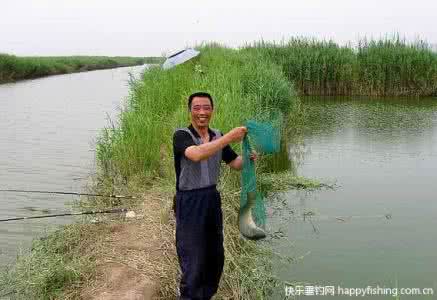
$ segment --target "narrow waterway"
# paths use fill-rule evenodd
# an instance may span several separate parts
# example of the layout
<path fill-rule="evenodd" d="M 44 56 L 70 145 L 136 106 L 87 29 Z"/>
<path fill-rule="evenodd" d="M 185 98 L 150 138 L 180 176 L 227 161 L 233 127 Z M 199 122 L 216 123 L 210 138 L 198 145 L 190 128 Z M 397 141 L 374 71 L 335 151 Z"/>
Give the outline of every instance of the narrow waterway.
<path fill-rule="evenodd" d="M 422 295 L 401 295 L 401 299 L 437 299 L 437 119 L 437 99 L 371 99 L 307 98 L 302 101 L 308 115 L 307 129 L 300 150 L 304 153 L 297 171 L 299 175 L 336 183 L 338 187 L 334 190 L 327 189 L 313 192 L 290 191 L 279 196 L 287 203 L 269 219 L 273 229 L 284 233 L 286 237 L 277 241 L 276 251 L 293 256 L 296 260 L 286 267 L 278 262 L 275 266 L 276 273 L 283 281 L 297 284 L 300 294 L 296 299 L 336 299 L 351 298 L 340 294 L 347 292 L 344 288 L 396 288 L 433 288 L 435 295 L 426 297 Z M 315 296 L 315 287 L 335 287 L 335 296 Z M 379 290 L 377 295 L 368 295 L 360 299 L 393 299 L 389 290 Z M 285 291 L 281 289 L 274 298 L 280 299 L 285 296 Z"/>
<path fill-rule="evenodd" d="M 89 177 L 95 170 L 95 142 L 100 130 L 109 124 L 108 118 L 115 120 L 118 112 L 128 94 L 129 88 L 128 82 L 130 74 L 137 77 L 145 66 L 95 71 L 55 76 L 0 85 L 0 189 L 15 189 L 80 192 L 87 183 Z M 68 217 L 35 220 L 0 222 L 0 267 L 12 262 L 19 250 L 28 248 L 32 239 L 57 226 L 71 221 Z M 61 212 L 69 209 L 68 204 L 78 199 L 76 196 L 62 196 L 50 194 L 25 194 L 0 192 L 0 219 L 18 216 L 29 216 Z"/>

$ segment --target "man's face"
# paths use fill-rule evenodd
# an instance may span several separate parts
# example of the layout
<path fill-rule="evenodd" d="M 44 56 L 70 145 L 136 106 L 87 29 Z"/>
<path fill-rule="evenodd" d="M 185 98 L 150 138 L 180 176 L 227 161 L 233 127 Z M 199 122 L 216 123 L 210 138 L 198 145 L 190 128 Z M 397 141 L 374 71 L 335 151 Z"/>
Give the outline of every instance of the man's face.
<path fill-rule="evenodd" d="M 192 124 L 199 128 L 208 127 L 209 125 L 210 119 L 212 118 L 213 110 L 210 100 L 206 97 L 194 97 L 192 100 L 190 113 L 191 111 L 191 120 Z"/>

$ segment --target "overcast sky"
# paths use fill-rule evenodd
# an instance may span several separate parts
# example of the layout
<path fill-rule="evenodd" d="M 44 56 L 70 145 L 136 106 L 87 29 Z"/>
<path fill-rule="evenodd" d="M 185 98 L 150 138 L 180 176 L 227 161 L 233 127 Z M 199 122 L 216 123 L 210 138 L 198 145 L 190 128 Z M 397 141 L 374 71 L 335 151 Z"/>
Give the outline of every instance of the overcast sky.
<path fill-rule="evenodd" d="M 302 0 L 298 1 L 256 0 L 218 0 L 214 1 L 206 0 L 165 1 L 127 0 L 2 0 L 0 14 L 0 51 L 20 55 L 110 55 L 153 56 L 171 53 L 187 46 L 191 46 L 204 41 L 217 41 L 230 46 L 238 46 L 258 39 L 271 40 L 286 39 L 291 36 L 303 36 L 334 39 L 338 42 L 356 41 L 360 36 L 379 37 L 388 33 L 398 32 L 410 39 L 419 37 L 437 45 L 437 0 L 360 0 Z"/>

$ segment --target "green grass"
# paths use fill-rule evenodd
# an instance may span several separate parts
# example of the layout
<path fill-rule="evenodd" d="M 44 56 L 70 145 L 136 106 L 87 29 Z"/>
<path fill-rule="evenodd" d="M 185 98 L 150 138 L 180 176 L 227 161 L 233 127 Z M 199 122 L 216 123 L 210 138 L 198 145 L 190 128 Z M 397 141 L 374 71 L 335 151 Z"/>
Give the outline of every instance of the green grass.
<path fill-rule="evenodd" d="M 251 118 L 256 118 L 267 111 L 280 110 L 285 115 L 292 116 L 298 104 L 298 99 L 291 84 L 283 74 L 280 67 L 263 56 L 253 52 L 233 50 L 215 45 L 207 45 L 200 48 L 201 55 L 185 63 L 167 71 L 157 68 L 150 69 L 141 80 L 132 83 L 132 92 L 126 108 L 122 112 L 118 121 L 119 126 L 108 127 L 100 137 L 97 147 L 97 161 L 106 178 L 119 182 L 129 182 L 143 177 L 143 186 L 153 185 L 155 181 L 164 180 L 174 182 L 174 170 L 172 152 L 172 137 L 174 129 L 189 125 L 189 115 L 186 104 L 188 96 L 195 91 L 209 91 L 215 100 L 215 113 L 211 126 L 225 132 Z M 223 204 L 225 228 L 225 244 L 226 260 L 222 286 L 219 297 L 233 297 L 237 299 L 262 299 L 267 297 L 272 287 L 278 283 L 271 273 L 271 257 L 267 248 L 253 242 L 241 239 L 238 231 L 239 191 L 239 173 L 224 169 L 220 186 L 223 193 Z M 258 162 L 260 171 L 267 168 L 267 160 Z M 235 151 L 240 152 L 240 147 L 234 145 Z"/>
<path fill-rule="evenodd" d="M 13 55 L 3 54 L 0 53 L 0 83 L 10 82 L 25 79 L 29 79 L 51 75 L 93 70 L 138 65 L 146 63 L 157 63 L 162 62 L 160 58 L 125 57 L 82 56 L 60 57 L 18 57 Z"/>
<path fill-rule="evenodd" d="M 98 176 L 93 186 L 94 190 L 115 193 L 128 190 L 137 194 L 145 193 L 149 188 L 169 187 L 173 188 L 175 179 L 172 152 L 172 137 L 174 129 L 188 124 L 187 98 L 192 92 L 201 90 L 210 92 L 215 100 L 215 114 L 212 126 L 225 132 L 248 119 L 270 110 L 281 110 L 290 120 L 299 103 L 293 88 L 278 66 L 258 54 L 224 48 L 217 45 L 207 45 L 200 48 L 202 55 L 186 63 L 166 71 L 158 67 L 149 69 L 141 79 L 131 82 L 131 92 L 126 106 L 121 113 L 116 126 L 112 125 L 102 131 L 97 146 Z M 72 224 L 42 240 L 36 241 L 30 254 L 19 256 L 17 264 L 4 275 L 0 285 L 5 292 L 14 291 L 19 299 L 41 299 L 62 298 L 62 293 L 71 288 L 77 289 L 93 275 L 95 258 L 91 255 L 84 256 L 80 253 L 99 253 L 84 250 L 85 245 L 93 247 L 101 235 L 97 231 L 103 229 L 95 225 Z M 219 298 L 227 296 L 236 299 L 260 299 L 267 298 L 272 288 L 280 284 L 271 271 L 272 253 L 266 245 L 241 239 L 238 229 L 239 193 L 239 173 L 224 168 L 220 187 L 222 191 L 225 228 L 225 242 L 226 260 Z M 83 208 L 119 206 L 119 202 L 106 199 L 96 199 L 82 204 Z M 162 287 L 161 297 L 165 300 L 175 296 L 174 277 L 161 280 L 169 286 Z M 260 171 L 267 169 L 270 158 L 259 160 Z M 240 152 L 239 146 L 234 145 L 235 151 Z M 171 268 L 178 268 L 175 263 Z"/>
<path fill-rule="evenodd" d="M 276 173 L 266 173 L 262 174 L 258 180 L 259 191 L 265 191 L 266 194 L 273 191 L 276 192 L 286 191 L 292 189 L 299 189 L 314 190 L 324 188 L 331 189 L 335 189 L 335 184 L 331 184 L 323 183 L 317 180 L 307 178 L 298 176 L 291 172 L 280 172 Z"/>
<path fill-rule="evenodd" d="M 85 249 L 91 248 L 95 245 L 98 238 L 107 227 L 100 225 L 79 223 L 68 225 L 48 235 L 47 237 L 35 240 L 32 245 L 30 252 L 26 252 L 19 255 L 15 264 L 0 274 L 0 299 L 2 295 L 10 295 L 11 299 L 55 299 L 60 298 L 65 288 L 74 284 L 79 284 L 89 278 L 95 270 L 94 257 L 85 254 Z"/>
<path fill-rule="evenodd" d="M 285 44 L 278 45 L 261 43 L 239 50 L 235 50 L 211 44 L 200 47 L 201 55 L 172 69 L 165 71 L 158 67 L 150 68 L 141 79 L 131 82 L 131 92 L 126 106 L 122 111 L 117 122 L 102 131 L 97 144 L 98 177 L 93 188 L 98 191 L 123 191 L 135 189 L 135 193 L 141 194 L 151 187 L 163 186 L 171 187 L 175 180 L 172 152 L 172 135 L 175 128 L 188 125 L 189 121 L 186 105 L 187 97 L 195 91 L 209 91 L 215 99 L 215 113 L 212 126 L 225 132 L 249 119 L 273 110 L 282 112 L 288 126 L 283 127 L 284 135 L 297 134 L 304 115 L 299 109 L 299 102 L 295 88 L 302 94 L 329 94 L 416 95 L 436 93 L 436 58 L 425 43 L 408 44 L 401 40 L 361 41 L 358 48 L 341 47 L 333 42 L 302 39 L 294 39 Z M 36 243 L 30 255 L 19 258 L 16 266 L 9 271 L 2 281 L 24 298 L 47 299 L 60 296 L 66 286 L 79 286 L 93 273 L 93 257 L 81 257 L 84 243 L 92 246 L 99 235 L 94 227 L 87 228 L 76 224 L 73 231 L 69 231 L 69 227 Z M 223 193 L 226 262 L 219 298 L 230 297 L 237 299 L 261 299 L 268 298 L 273 288 L 279 286 L 279 281 L 272 275 L 271 264 L 272 253 L 267 245 L 241 239 L 238 231 L 239 191 L 240 187 L 239 173 L 224 169 L 220 186 Z M 320 183 L 296 177 L 289 173 L 271 174 L 273 164 L 290 163 L 285 151 L 276 158 L 268 157 L 261 158 L 257 163 L 261 188 L 265 192 L 287 186 L 297 188 L 319 188 Z M 121 203 L 108 200 L 101 202 L 88 202 L 84 208 L 116 206 Z M 173 296 L 174 286 L 164 287 L 166 299 Z M 288 149 L 286 137 L 283 141 L 282 149 Z M 240 152 L 239 146 L 234 145 L 235 151 Z"/>
<path fill-rule="evenodd" d="M 341 46 L 334 42 L 321 40 L 302 38 L 293 38 L 286 42 L 279 43 L 257 42 L 246 47 L 246 51 L 254 51 L 262 54 L 281 66 L 288 79 L 293 82 L 301 95 L 356 95 L 379 96 L 424 96 L 437 95 L 437 55 L 425 41 L 408 42 L 397 35 L 377 40 L 360 39 L 355 48 L 349 45 Z"/>
<path fill-rule="evenodd" d="M 146 72 L 142 80 L 132 83 L 132 91 L 130 101 L 118 120 L 120 127 L 110 127 L 101 135 L 97 147 L 97 156 L 100 167 L 113 177 L 120 177 L 127 180 L 131 177 L 140 174 L 147 176 L 173 173 L 172 148 L 172 137 L 174 129 L 181 126 L 186 126 L 189 120 L 186 105 L 187 98 L 194 91 L 208 90 L 216 100 L 215 116 L 212 122 L 212 127 L 216 127 L 225 132 L 236 126 L 242 125 L 243 121 L 271 108 L 278 109 L 284 112 L 292 111 L 297 99 L 292 86 L 283 75 L 280 68 L 261 56 L 256 54 L 218 47 L 206 46 L 201 49 L 202 54 L 197 58 L 168 71 L 157 68 L 153 68 Z"/>

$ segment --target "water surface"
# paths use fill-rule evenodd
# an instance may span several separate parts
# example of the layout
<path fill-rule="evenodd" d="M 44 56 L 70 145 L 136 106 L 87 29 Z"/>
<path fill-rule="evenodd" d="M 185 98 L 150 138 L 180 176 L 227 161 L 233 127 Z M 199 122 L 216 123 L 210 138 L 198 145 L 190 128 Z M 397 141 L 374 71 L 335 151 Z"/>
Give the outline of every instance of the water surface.
<path fill-rule="evenodd" d="M 278 242 L 277 249 L 280 253 L 294 256 L 298 259 L 290 266 L 284 267 L 277 263 L 276 268 L 277 274 L 282 280 L 312 286 L 339 286 L 347 288 L 388 287 L 422 288 L 431 287 L 437 292 L 437 99 L 370 99 L 308 98 L 303 101 L 308 114 L 308 129 L 303 139 L 303 158 L 298 169 L 299 175 L 331 182 L 335 181 L 339 187 L 335 190 L 324 190 L 313 192 L 301 192 L 291 191 L 282 195 L 287 201 L 287 207 L 274 218 L 270 218 L 272 228 L 283 230 L 289 239 Z M 407 299 L 437 299 L 436 295 L 426 298 L 415 295 Z M 363 299 L 391 299 L 387 296 L 371 296 Z M 316 214 L 303 220 L 302 214 L 309 212 Z M 302 296 L 298 299 L 317 298 L 313 296 Z M 336 299 L 339 295 L 329 298 Z"/>
<path fill-rule="evenodd" d="M 119 109 L 128 93 L 129 73 L 137 74 L 145 67 L 129 67 L 116 69 L 61 75 L 0 85 L 0 189 L 17 189 L 80 192 L 94 171 L 95 139 L 101 129 L 108 124 L 108 118 L 115 119 Z M 24 194 L 0 192 L 0 218 L 40 215 L 46 213 L 55 213 L 68 210 L 67 204 L 77 200 L 76 196 L 61 196 L 50 194 Z M 47 228 L 71 221 L 68 217 L 8 222 L 0 222 L 0 266 L 12 261 L 20 247 L 27 248 L 34 237 L 43 234 Z"/>

